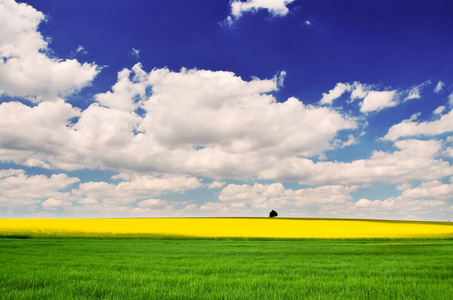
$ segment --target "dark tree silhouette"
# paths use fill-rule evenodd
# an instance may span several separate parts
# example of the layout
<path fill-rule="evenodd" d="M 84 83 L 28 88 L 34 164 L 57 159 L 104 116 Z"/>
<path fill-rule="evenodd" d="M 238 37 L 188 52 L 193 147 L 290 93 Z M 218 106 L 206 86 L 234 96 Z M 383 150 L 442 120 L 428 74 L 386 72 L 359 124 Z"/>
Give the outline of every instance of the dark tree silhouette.
<path fill-rule="evenodd" d="M 272 210 L 269 214 L 270 219 L 271 218 L 279 216 L 278 215 L 278 213 L 274 210 Z"/>

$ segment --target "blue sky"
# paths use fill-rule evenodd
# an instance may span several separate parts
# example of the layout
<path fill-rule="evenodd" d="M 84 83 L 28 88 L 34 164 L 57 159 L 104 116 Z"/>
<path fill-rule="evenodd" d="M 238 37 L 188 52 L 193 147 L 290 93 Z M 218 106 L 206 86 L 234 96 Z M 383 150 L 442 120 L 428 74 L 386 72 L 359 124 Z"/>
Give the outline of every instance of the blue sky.
<path fill-rule="evenodd" d="M 273 209 L 288 217 L 384 218 L 388 219 L 453 220 L 453 51 L 453 4 L 449 1 L 307 1 L 303 0 L 191 1 L 174 0 L 156 1 L 26 1 L 0 0 L 0 213 L 0 217 L 62 217 L 265 216 Z"/>

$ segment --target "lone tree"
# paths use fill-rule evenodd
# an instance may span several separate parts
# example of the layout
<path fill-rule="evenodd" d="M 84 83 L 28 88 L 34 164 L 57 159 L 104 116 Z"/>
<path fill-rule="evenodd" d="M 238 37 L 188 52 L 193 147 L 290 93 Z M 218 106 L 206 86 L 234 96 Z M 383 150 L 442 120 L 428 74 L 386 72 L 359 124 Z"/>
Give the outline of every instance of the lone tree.
<path fill-rule="evenodd" d="M 278 215 L 278 213 L 274 210 L 273 210 L 269 213 L 269 217 L 272 218 L 279 216 Z"/>

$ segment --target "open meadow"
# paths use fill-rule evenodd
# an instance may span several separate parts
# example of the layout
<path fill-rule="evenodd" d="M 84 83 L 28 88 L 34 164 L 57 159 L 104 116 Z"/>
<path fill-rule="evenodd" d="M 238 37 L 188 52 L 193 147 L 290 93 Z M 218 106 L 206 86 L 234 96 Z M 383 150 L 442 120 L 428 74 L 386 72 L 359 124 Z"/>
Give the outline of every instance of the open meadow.
<path fill-rule="evenodd" d="M 318 237 L 292 240 L 260 237 L 256 238 L 219 236 L 215 237 L 145 235 L 92 235 L 80 236 L 82 226 L 76 235 L 51 235 L 50 231 L 42 235 L 30 235 L 30 231 L 21 235 L 16 230 L 15 235 L 4 231 L 6 220 L 1 220 L 0 259 L 0 299 L 450 299 L 453 292 L 453 239 L 442 230 L 442 238 L 425 237 L 400 238 L 378 237 L 360 238 L 342 237 L 323 239 Z M 431 227 L 437 223 L 412 222 L 374 222 L 364 221 L 379 227 L 379 224 L 414 225 Z M 278 223 L 279 219 L 256 219 L 257 222 Z M 331 220 L 332 230 L 342 224 Z M 438 226 L 452 228 L 448 223 L 439 223 Z M 250 222 L 255 219 L 227 219 L 232 220 L 246 220 Z M 194 221 L 207 219 L 187 219 Z"/>

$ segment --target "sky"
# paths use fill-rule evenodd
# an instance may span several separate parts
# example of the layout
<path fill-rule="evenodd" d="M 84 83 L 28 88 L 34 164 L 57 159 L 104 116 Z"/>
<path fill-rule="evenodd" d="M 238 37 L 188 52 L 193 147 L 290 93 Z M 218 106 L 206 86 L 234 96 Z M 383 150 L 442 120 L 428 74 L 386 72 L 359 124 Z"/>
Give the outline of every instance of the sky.
<path fill-rule="evenodd" d="M 272 209 L 283 217 L 393 219 L 453 221 L 453 2 L 449 0 L 417 1 L 399 0 L 395 1 L 223 0 L 132 0 L 26 1 L 0 0 L 0 218 L 185 217 L 266 217 Z"/>

